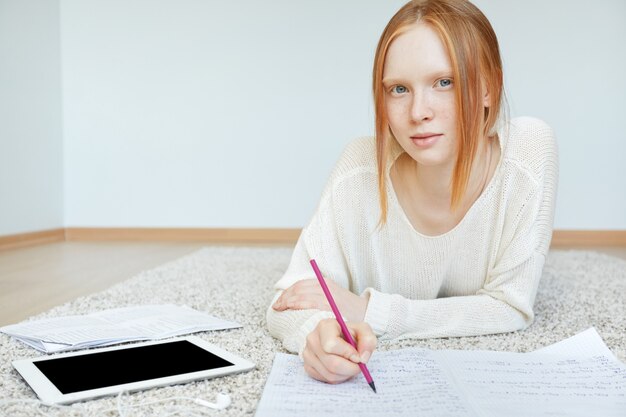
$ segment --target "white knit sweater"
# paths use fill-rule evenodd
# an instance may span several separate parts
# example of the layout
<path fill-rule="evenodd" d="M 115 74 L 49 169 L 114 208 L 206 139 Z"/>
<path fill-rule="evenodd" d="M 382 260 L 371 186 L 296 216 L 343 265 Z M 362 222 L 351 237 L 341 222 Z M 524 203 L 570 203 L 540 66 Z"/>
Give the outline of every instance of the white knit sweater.
<path fill-rule="evenodd" d="M 400 205 L 387 174 L 388 206 L 387 224 L 377 229 L 380 213 L 374 138 L 357 139 L 347 147 L 329 179 L 316 212 L 298 240 L 288 269 L 275 287 L 278 291 L 271 304 L 285 288 L 302 279 L 315 278 L 308 260 L 315 258 L 324 276 L 357 294 L 369 293 L 369 301 L 364 321 L 370 324 L 376 334 L 383 338 L 410 337 L 422 338 L 476 335 L 514 331 L 528 326 L 533 321 L 533 304 L 551 238 L 558 174 L 557 148 L 552 130 L 543 122 L 530 118 L 515 118 L 500 134 L 501 157 L 492 179 L 458 225 L 442 235 L 428 236 L 419 233 L 412 226 Z M 267 322 L 271 334 L 280 339 L 288 351 L 302 353 L 306 336 L 322 318 L 333 317 L 332 312 L 313 310 L 274 311 L 270 306 L 267 312 Z"/>

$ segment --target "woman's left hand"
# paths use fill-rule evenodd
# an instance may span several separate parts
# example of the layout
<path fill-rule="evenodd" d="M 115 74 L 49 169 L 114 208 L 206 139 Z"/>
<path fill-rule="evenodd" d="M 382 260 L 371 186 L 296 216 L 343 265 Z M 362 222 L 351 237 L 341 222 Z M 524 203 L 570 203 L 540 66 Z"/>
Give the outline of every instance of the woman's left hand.
<path fill-rule="evenodd" d="M 311 309 L 326 310 L 331 310 L 330 306 L 320 285 L 317 279 L 305 279 L 297 282 L 283 291 L 281 295 L 272 306 L 275 311 Z M 330 279 L 326 279 L 326 282 L 335 302 L 346 320 L 352 322 L 363 322 L 368 304 L 368 299 L 363 296 L 359 296 L 340 286 Z"/>

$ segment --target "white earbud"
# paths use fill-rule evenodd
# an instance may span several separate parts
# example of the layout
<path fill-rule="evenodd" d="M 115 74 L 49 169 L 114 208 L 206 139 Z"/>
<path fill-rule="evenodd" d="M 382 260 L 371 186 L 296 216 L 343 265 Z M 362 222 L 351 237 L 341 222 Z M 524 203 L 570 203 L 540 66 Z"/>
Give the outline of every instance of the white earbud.
<path fill-rule="evenodd" d="M 193 401 L 197 404 L 210 408 L 220 410 L 227 408 L 231 403 L 231 399 L 230 395 L 222 393 L 218 393 L 216 399 L 215 403 L 210 402 L 197 398 Z"/>

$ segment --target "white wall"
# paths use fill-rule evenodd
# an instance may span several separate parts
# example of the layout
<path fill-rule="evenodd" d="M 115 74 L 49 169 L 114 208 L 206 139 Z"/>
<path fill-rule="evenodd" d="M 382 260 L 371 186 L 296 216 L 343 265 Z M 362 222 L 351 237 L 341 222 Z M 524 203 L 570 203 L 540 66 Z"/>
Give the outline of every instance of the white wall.
<path fill-rule="evenodd" d="M 63 186 L 60 65 L 59 34 L 59 2 L 55 0 L 27 1 L 20 0 L 0 0 L 0 235 L 5 235 L 63 227 Z"/>
<path fill-rule="evenodd" d="M 367 8 L 359 1 L 195 1 L 139 0 L 104 1 L 62 0 L 62 26 L 65 146 L 66 221 L 69 226 L 303 227 L 314 210 L 324 182 L 345 144 L 353 137 L 371 133 L 370 70 L 376 39 L 399 2 L 371 1 Z"/>
<path fill-rule="evenodd" d="M 302 1 L 118 0 L 61 0 L 61 54 L 63 95 L 65 226 L 301 227 L 309 220 L 328 174 L 345 144 L 354 137 L 373 132 L 370 78 L 372 60 L 378 36 L 391 16 L 405 1 L 351 0 Z M 547 120 L 557 131 L 561 155 L 561 176 L 555 227 L 563 229 L 626 229 L 626 135 L 618 124 L 626 115 L 626 47 L 626 4 L 623 0 L 571 1 L 524 1 L 476 0 L 493 22 L 502 44 L 512 115 L 534 115 Z M 14 191 L 24 189 L 20 182 L 10 181 Z"/>
<path fill-rule="evenodd" d="M 591 2 L 580 0 L 531 0 L 517 1 L 475 0 L 477 4 L 491 20 L 501 42 L 512 115 L 533 115 L 548 121 L 556 131 L 560 154 L 560 178 L 555 225 L 559 229 L 626 229 L 626 131 L 623 124 L 626 118 L 626 0 L 598 0 Z"/>

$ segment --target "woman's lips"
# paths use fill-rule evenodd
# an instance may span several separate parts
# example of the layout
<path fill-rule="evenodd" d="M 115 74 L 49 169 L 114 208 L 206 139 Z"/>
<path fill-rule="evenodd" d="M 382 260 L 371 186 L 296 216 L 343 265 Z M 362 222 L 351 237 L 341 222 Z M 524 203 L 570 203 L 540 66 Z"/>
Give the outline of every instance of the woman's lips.
<path fill-rule="evenodd" d="M 412 141 L 417 147 L 424 148 L 431 146 L 436 142 L 438 138 L 442 136 L 442 134 L 428 133 L 427 134 L 423 134 L 411 136 Z"/>

